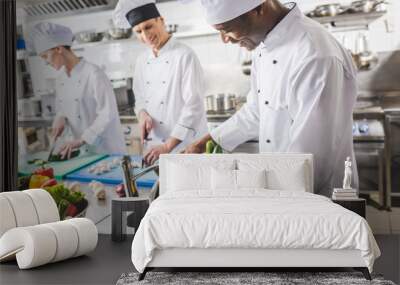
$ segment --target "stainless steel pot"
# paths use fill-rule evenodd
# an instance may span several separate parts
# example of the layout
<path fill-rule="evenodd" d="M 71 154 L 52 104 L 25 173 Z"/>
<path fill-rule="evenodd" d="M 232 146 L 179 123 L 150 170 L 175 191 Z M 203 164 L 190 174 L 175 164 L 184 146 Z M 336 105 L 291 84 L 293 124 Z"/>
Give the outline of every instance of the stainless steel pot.
<path fill-rule="evenodd" d="M 225 95 L 223 94 L 218 94 L 216 98 L 216 112 L 219 113 L 224 113 L 225 109 L 224 111 L 224 101 Z"/>
<path fill-rule="evenodd" d="M 358 69 L 361 70 L 369 70 L 373 68 L 377 65 L 378 61 L 378 59 L 376 55 L 372 52 L 368 51 L 355 55 L 353 58 L 355 62 Z"/>
<path fill-rule="evenodd" d="M 377 7 L 377 5 L 384 3 L 384 1 L 370 0 L 359 0 L 351 3 L 349 10 L 349 12 L 356 13 L 369 13 L 373 11 L 375 11 L 375 7 Z"/>
<path fill-rule="evenodd" d="M 322 17 L 335 16 L 340 14 L 344 12 L 344 9 L 340 4 L 336 3 L 335 4 L 331 4 L 321 5 L 317 6 L 312 13 L 313 16 L 318 17 Z"/>
<path fill-rule="evenodd" d="M 104 35 L 104 33 L 92 32 L 81 32 L 75 35 L 75 37 L 78 42 L 82 43 L 97 42 L 102 40 Z"/>
<path fill-rule="evenodd" d="M 236 106 L 236 96 L 233 94 L 226 94 L 224 100 L 224 107 L 225 111 L 231 111 L 235 110 Z"/>
<path fill-rule="evenodd" d="M 386 12 L 387 10 L 387 4 L 384 2 L 380 2 L 382 3 L 378 3 L 374 8 L 374 11 L 377 12 Z"/>
<path fill-rule="evenodd" d="M 130 38 L 132 34 L 132 30 L 130 29 L 112 28 L 110 28 L 107 32 L 110 37 L 115 40 L 122 39 Z"/>
<path fill-rule="evenodd" d="M 215 100 L 214 95 L 209 95 L 205 98 L 206 102 L 206 108 L 207 114 L 215 114 L 216 110 L 215 104 Z"/>
<path fill-rule="evenodd" d="M 378 58 L 375 53 L 371 52 L 367 52 L 369 53 L 361 54 L 360 55 L 360 62 L 361 68 L 370 69 L 374 68 L 377 64 L 378 62 Z"/>
<path fill-rule="evenodd" d="M 356 65 L 359 70 L 368 70 L 373 68 L 377 64 L 378 60 L 377 55 L 369 49 L 369 42 L 366 36 L 367 35 L 360 34 L 357 39 L 356 46 L 356 54 L 352 56 Z"/>

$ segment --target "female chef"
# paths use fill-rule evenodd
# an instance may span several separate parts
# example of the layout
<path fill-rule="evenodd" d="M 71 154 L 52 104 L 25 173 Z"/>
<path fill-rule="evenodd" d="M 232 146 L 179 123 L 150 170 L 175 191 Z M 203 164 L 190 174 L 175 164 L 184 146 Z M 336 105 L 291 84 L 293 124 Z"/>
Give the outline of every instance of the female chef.
<path fill-rule="evenodd" d="M 179 150 L 203 135 L 207 132 L 207 123 L 203 100 L 204 84 L 203 72 L 200 64 L 195 54 L 190 48 L 174 39 L 166 30 L 164 21 L 155 5 L 155 1 L 147 0 L 120 0 L 114 12 L 114 24 L 120 28 L 132 28 L 138 39 L 148 47 L 147 51 L 137 58 L 135 69 L 133 90 L 136 98 L 135 111 L 138 117 L 140 126 L 142 143 L 146 141 L 150 147 L 144 157 L 146 164 L 152 164 L 157 160 L 160 154 Z"/>

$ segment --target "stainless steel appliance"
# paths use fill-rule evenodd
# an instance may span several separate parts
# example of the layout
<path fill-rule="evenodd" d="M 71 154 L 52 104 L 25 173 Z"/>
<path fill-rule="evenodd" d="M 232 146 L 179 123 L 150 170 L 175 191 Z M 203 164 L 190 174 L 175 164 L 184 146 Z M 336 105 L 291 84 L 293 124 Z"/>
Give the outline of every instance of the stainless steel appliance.
<path fill-rule="evenodd" d="M 116 98 L 118 109 L 120 115 L 129 116 L 133 116 L 134 114 L 134 108 L 135 100 L 132 88 L 132 84 L 133 82 L 132 78 L 123 78 L 121 79 L 115 79 L 111 80 Z"/>
<path fill-rule="evenodd" d="M 370 202 L 378 208 L 383 209 L 387 207 L 387 194 L 385 181 L 386 151 L 386 140 L 384 124 L 384 114 L 383 109 L 372 100 L 370 101 L 360 101 L 354 113 L 353 134 L 353 141 L 359 177 L 359 189 L 361 195 L 366 195 Z"/>
<path fill-rule="evenodd" d="M 378 116 L 379 120 L 384 123 L 384 131 L 385 135 L 384 142 L 384 177 L 383 181 L 385 186 L 384 205 L 389 209 L 393 203 L 399 205 L 400 199 L 400 181 L 398 178 L 400 174 L 400 165 L 399 161 L 400 153 L 400 82 L 400 50 L 396 50 L 390 52 L 378 53 L 379 60 L 377 66 L 371 70 L 359 72 L 358 77 L 358 81 L 360 92 L 359 101 L 363 101 L 364 108 L 358 108 L 359 115 L 375 118 Z"/>

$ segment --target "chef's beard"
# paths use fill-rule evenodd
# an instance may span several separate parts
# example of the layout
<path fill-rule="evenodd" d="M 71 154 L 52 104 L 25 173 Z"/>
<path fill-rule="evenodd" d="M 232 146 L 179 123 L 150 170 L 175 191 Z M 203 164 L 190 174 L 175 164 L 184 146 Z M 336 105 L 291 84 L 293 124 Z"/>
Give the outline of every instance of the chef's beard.
<path fill-rule="evenodd" d="M 239 42 L 240 47 L 246 48 L 249 51 L 251 51 L 255 49 L 258 45 L 251 40 L 252 39 L 244 39 Z"/>

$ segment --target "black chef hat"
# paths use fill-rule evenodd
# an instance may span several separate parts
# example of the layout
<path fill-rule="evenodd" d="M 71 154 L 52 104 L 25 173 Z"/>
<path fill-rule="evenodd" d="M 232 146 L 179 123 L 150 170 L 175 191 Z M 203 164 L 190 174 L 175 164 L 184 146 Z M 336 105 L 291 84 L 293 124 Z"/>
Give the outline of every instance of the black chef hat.
<path fill-rule="evenodd" d="M 154 3 L 151 3 L 144 5 L 131 10 L 126 15 L 126 17 L 131 26 L 133 27 L 147 20 L 160 17 L 160 14 L 155 4 Z"/>

